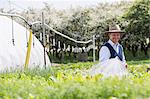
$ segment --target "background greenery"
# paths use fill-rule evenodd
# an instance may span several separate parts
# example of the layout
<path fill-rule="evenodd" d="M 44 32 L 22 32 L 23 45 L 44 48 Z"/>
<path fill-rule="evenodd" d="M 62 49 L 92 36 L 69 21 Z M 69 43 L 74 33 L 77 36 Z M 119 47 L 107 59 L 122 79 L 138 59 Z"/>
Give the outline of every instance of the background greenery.
<path fill-rule="evenodd" d="M 91 39 L 92 35 L 97 35 L 96 39 L 96 45 L 100 48 L 101 44 L 106 41 L 106 37 L 103 33 L 108 29 L 108 25 L 115 23 L 119 24 L 126 33 L 122 38 L 121 44 L 123 45 L 128 62 L 128 69 L 129 73 L 128 76 L 121 78 L 116 77 L 112 78 L 108 78 L 104 79 L 102 75 L 98 75 L 91 77 L 87 72 L 89 68 L 98 62 L 94 63 L 89 61 L 92 61 L 92 50 L 87 53 L 89 62 L 79 62 L 78 60 L 72 52 L 66 52 L 64 57 L 61 56 L 60 52 L 55 51 L 54 53 L 48 52 L 52 62 L 65 63 L 58 66 L 52 67 L 45 70 L 43 69 L 36 68 L 32 70 L 18 71 L 20 70 L 9 73 L 0 73 L 0 98 L 8 99 L 13 98 L 13 99 L 17 98 L 24 99 L 28 98 L 31 99 L 41 99 L 39 98 L 51 99 L 107 99 L 105 98 L 112 99 L 150 99 L 150 74 L 147 70 L 150 66 L 149 52 L 150 42 L 150 0 L 138 0 L 134 2 L 129 2 L 123 1 L 119 3 L 111 4 L 108 3 L 104 4 L 100 3 L 96 6 L 91 8 L 78 8 L 76 9 L 72 8 L 65 10 L 59 11 L 53 8 L 49 5 L 45 3 L 45 7 L 42 9 L 32 9 L 30 8 L 20 13 L 15 12 L 21 15 L 31 22 L 41 20 L 41 12 L 44 12 L 46 21 L 46 23 L 55 29 L 77 40 L 86 40 Z M 66 45 L 77 46 L 87 46 L 89 45 L 76 44 L 61 37 L 57 35 L 51 31 L 47 29 L 45 33 L 50 34 L 51 39 L 56 38 L 56 45 L 52 47 L 52 41 L 49 42 L 50 49 L 54 49 L 58 50 L 58 46 L 57 41 L 61 41 L 62 43 L 66 43 Z M 38 38 L 42 30 L 40 26 L 34 27 L 34 32 Z M 96 52 L 97 61 L 99 48 Z M 20 20 L 16 19 L 19 23 L 23 24 Z M 2 8 L 0 12 L 5 12 Z"/>
<path fill-rule="evenodd" d="M 120 43 L 122 44 L 126 52 L 127 60 L 136 59 L 149 59 L 150 37 L 150 0 L 137 0 L 133 1 L 123 1 L 112 3 L 100 3 L 92 7 L 88 7 L 84 8 L 80 7 L 74 8 L 70 8 L 63 10 L 58 10 L 49 5 L 50 4 L 44 3 L 45 5 L 46 6 L 40 9 L 36 9 L 30 8 L 19 13 L 15 12 L 23 16 L 30 22 L 40 21 L 41 19 L 41 13 L 44 12 L 45 16 L 45 22 L 50 26 L 56 30 L 77 40 L 81 40 L 85 41 L 91 39 L 93 35 L 96 35 L 96 46 L 98 47 L 97 52 L 98 52 L 100 47 L 107 39 L 106 34 L 105 36 L 105 31 L 108 30 L 108 26 L 115 23 L 120 25 L 122 29 L 126 32 L 125 33 L 122 38 Z M 47 42 L 47 46 L 48 46 L 50 50 L 48 51 L 49 55 L 53 55 L 52 59 L 56 59 L 54 58 L 60 59 L 60 49 L 61 51 L 64 46 L 63 45 L 65 42 L 66 46 L 70 45 L 76 47 L 76 46 L 81 47 L 86 47 L 91 44 L 78 44 L 70 41 L 60 36 L 59 36 L 47 28 L 45 33 L 50 35 L 50 42 Z M 36 35 L 39 40 L 40 38 L 40 34 L 42 30 L 41 26 L 37 25 L 33 27 L 35 35 Z M 58 41 L 61 41 L 61 48 L 58 48 Z M 16 19 L 16 21 L 24 25 L 21 20 Z M 52 43 L 53 43 L 52 39 L 55 39 L 55 44 L 53 47 Z M 69 53 L 69 58 L 72 53 L 73 52 L 64 51 L 68 53 Z M 0 9 L 1 12 L 5 12 L 4 9 Z M 9 14 L 13 11 L 8 11 Z M 53 52 L 50 52 L 51 49 L 53 49 Z M 97 60 L 98 58 L 98 53 L 97 55 Z M 89 57 L 91 56 L 88 53 Z"/>

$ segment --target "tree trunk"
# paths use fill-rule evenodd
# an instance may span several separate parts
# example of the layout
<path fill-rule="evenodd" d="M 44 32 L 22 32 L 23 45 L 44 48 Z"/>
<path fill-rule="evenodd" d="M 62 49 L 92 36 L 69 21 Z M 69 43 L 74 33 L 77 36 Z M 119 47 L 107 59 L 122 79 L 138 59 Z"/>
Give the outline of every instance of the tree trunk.
<path fill-rule="evenodd" d="M 148 56 L 148 46 L 147 46 L 145 47 L 144 48 L 144 52 L 145 56 L 149 57 Z"/>
<path fill-rule="evenodd" d="M 137 49 L 138 51 L 138 46 L 134 45 L 132 45 L 132 53 L 134 57 L 136 57 Z"/>

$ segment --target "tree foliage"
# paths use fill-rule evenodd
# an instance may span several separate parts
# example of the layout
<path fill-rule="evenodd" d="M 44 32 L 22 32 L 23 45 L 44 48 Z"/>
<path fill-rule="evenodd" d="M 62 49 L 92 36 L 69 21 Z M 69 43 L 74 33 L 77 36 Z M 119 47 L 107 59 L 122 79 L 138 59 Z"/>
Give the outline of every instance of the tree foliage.
<path fill-rule="evenodd" d="M 127 34 L 126 43 L 132 47 L 129 48 L 131 48 L 134 53 L 134 55 L 139 47 L 145 52 L 146 56 L 147 55 L 148 47 L 150 43 L 149 41 L 150 37 L 150 1 L 148 0 L 139 0 L 141 1 L 137 1 L 132 5 L 134 6 L 131 6 L 123 17 L 125 21 L 127 24 L 125 30 Z"/>

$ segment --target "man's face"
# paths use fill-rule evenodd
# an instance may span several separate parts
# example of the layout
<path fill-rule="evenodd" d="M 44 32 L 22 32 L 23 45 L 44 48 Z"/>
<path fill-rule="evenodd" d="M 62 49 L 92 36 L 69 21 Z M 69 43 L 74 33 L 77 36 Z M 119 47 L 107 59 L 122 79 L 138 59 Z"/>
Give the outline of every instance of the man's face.
<path fill-rule="evenodd" d="M 121 37 L 120 33 L 109 33 L 109 39 L 114 43 L 118 43 Z"/>

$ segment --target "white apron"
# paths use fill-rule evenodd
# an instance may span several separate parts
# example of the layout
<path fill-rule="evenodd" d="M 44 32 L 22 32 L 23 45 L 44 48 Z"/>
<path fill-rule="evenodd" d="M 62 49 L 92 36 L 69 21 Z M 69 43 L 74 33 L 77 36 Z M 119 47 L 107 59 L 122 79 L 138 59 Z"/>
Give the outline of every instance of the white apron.
<path fill-rule="evenodd" d="M 126 74 L 128 73 L 126 68 L 122 62 L 117 58 L 112 58 L 114 59 L 110 59 L 103 62 L 101 62 L 91 68 L 89 72 L 91 76 L 98 75 L 96 74 L 101 74 L 105 77 L 114 76 L 119 76 L 119 77 L 124 75 L 128 75 Z"/>

